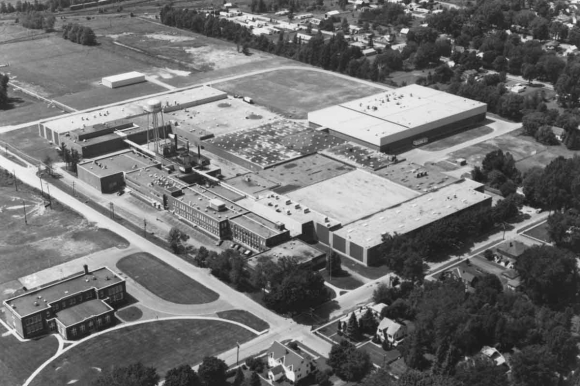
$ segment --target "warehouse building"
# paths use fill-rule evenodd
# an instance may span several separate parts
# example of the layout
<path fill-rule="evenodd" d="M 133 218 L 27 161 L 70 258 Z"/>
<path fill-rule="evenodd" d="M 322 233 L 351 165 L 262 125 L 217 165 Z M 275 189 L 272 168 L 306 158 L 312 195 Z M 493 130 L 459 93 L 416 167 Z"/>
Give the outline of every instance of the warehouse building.
<path fill-rule="evenodd" d="M 141 100 L 129 102 L 94 110 L 89 112 L 76 113 L 39 122 L 38 127 L 40 136 L 55 144 L 59 145 L 64 138 L 65 134 L 75 130 L 124 119 L 129 120 L 134 120 L 134 118 L 146 116 L 146 104 L 150 97 Z M 155 95 L 155 99 L 161 103 L 162 109 L 165 114 L 173 113 L 177 111 L 227 98 L 227 94 L 219 90 L 209 87 L 204 86 L 180 91 L 171 91 L 159 95 Z"/>
<path fill-rule="evenodd" d="M 106 267 L 90 271 L 85 264 L 83 272 L 77 275 L 4 301 L 3 303 L 6 315 L 6 322 L 11 327 L 24 339 L 35 338 L 46 334 L 58 332 L 66 340 L 77 339 L 114 325 L 115 320 L 113 307 L 123 302 L 126 298 L 126 287 L 125 280 Z"/>
<path fill-rule="evenodd" d="M 448 185 L 436 191 L 425 194 L 411 200 L 378 212 L 374 214 L 360 219 L 332 232 L 329 238 L 329 245 L 336 251 L 343 255 L 353 259 L 366 265 L 374 265 L 380 257 L 380 248 L 383 243 L 383 235 L 410 234 L 438 221 L 457 214 L 484 206 L 491 206 L 492 200 L 491 196 L 472 189 L 473 185 L 460 181 L 454 184 Z"/>
<path fill-rule="evenodd" d="M 144 74 L 138 72 L 132 71 L 134 72 L 130 72 L 102 78 L 102 84 L 107 87 L 111 89 L 134 84 L 141 83 L 146 81 Z"/>
<path fill-rule="evenodd" d="M 377 151 L 393 154 L 463 129 L 483 121 L 486 116 L 487 104 L 417 85 L 411 85 L 405 87 L 352 101 L 309 113 L 308 118 L 310 126 L 314 128 L 326 127 L 330 134 L 365 146 Z"/>
<path fill-rule="evenodd" d="M 261 262 L 266 261 L 271 261 L 277 264 L 283 257 L 291 257 L 299 266 L 315 268 L 324 264 L 326 260 L 326 254 L 318 249 L 311 246 L 298 239 L 294 239 L 276 246 L 266 251 L 254 256 L 248 260 L 248 266 L 253 269 Z"/>
<path fill-rule="evenodd" d="M 233 241 L 243 244 L 257 251 L 263 251 L 290 239 L 290 232 L 285 228 L 283 223 L 274 223 L 253 213 L 249 212 L 245 214 L 231 219 L 229 221 Z"/>
<path fill-rule="evenodd" d="M 77 168 L 78 178 L 88 184 L 95 189 L 103 193 L 112 193 L 120 189 L 125 186 L 125 173 L 133 170 L 151 167 L 160 167 L 158 162 L 138 152 L 128 151 L 115 154 L 109 155 L 78 163 Z"/>

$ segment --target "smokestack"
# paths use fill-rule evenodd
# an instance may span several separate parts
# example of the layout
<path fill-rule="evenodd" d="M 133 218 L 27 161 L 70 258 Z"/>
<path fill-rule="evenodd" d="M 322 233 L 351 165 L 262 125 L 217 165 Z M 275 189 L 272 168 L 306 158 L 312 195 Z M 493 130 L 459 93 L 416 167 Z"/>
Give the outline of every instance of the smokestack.
<path fill-rule="evenodd" d="M 89 274 L 88 265 L 86 264 L 83 265 L 84 271 L 84 272 L 87 276 Z"/>

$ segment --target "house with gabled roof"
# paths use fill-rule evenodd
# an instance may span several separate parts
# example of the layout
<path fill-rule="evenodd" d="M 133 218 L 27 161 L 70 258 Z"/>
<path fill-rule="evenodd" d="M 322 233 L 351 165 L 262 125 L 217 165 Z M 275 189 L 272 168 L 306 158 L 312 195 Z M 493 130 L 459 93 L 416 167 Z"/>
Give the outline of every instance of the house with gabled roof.
<path fill-rule="evenodd" d="M 277 381 L 284 376 L 291 382 L 296 382 L 304 378 L 316 369 L 313 359 L 308 354 L 294 350 L 289 347 L 284 345 L 277 341 L 275 341 L 267 352 L 268 374 L 268 379 L 272 382 Z"/>
<path fill-rule="evenodd" d="M 391 343 L 395 343 L 403 338 L 407 335 L 407 326 L 385 317 L 380 323 L 377 329 L 377 334 L 382 341 L 386 340 Z"/>

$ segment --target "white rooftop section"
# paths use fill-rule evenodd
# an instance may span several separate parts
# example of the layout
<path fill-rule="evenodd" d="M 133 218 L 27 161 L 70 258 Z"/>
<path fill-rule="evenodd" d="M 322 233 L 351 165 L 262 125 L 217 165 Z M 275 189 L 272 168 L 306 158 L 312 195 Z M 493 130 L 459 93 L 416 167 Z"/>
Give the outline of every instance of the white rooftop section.
<path fill-rule="evenodd" d="M 105 77 L 103 77 L 102 80 L 103 82 L 107 81 L 111 83 L 120 82 L 127 80 L 139 78 L 143 78 L 144 80 L 145 75 L 142 73 L 134 71 L 126 73 Z"/>
<path fill-rule="evenodd" d="M 382 244 L 382 234 L 404 234 L 410 232 L 489 199 L 488 195 L 472 189 L 472 184 L 463 184 L 464 180 L 460 182 L 446 186 L 436 191 L 428 193 L 350 224 L 334 232 L 337 235 L 366 248 Z"/>
<path fill-rule="evenodd" d="M 282 222 L 290 232 L 291 237 L 302 235 L 302 225 L 313 221 L 317 223 L 326 224 L 331 227 L 341 224 L 336 220 L 328 217 L 322 214 L 312 210 L 308 207 L 285 196 L 280 195 L 271 191 L 265 191 L 261 193 L 257 200 L 249 197 L 243 199 L 236 202 L 236 204 L 272 222 Z"/>
<path fill-rule="evenodd" d="M 147 96 L 138 100 L 134 100 L 126 103 L 122 103 L 112 106 L 93 110 L 89 112 L 83 112 L 48 120 L 42 123 L 44 126 L 57 133 L 65 133 L 77 129 L 124 118 L 127 119 L 145 114 L 145 106 L 152 96 Z M 155 99 L 160 101 L 163 107 L 186 104 L 192 101 L 198 100 L 202 100 L 209 97 L 225 94 L 222 91 L 209 87 L 204 86 L 176 92 L 168 92 L 161 95 L 155 95 Z"/>
<path fill-rule="evenodd" d="M 307 115 L 310 122 L 317 124 L 376 145 L 380 145 L 402 139 L 408 135 L 415 134 L 474 115 L 486 112 L 486 104 L 429 88 L 416 85 L 412 85 L 348 102 L 313 112 Z"/>

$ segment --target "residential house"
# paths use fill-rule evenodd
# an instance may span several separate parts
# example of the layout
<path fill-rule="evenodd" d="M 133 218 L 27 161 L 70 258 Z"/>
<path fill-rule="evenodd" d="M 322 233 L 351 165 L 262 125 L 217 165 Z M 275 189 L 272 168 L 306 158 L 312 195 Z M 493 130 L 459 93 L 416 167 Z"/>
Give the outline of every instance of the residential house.
<path fill-rule="evenodd" d="M 313 359 L 308 354 L 296 351 L 276 341 L 275 341 L 267 352 L 268 369 L 268 379 L 272 382 L 280 380 L 284 376 L 291 382 L 297 382 L 307 376 L 316 369 Z"/>
<path fill-rule="evenodd" d="M 405 323 L 399 323 L 395 321 L 385 317 L 380 323 L 377 329 L 377 334 L 382 341 L 386 340 L 392 344 L 395 344 L 402 339 L 407 335 L 407 327 Z"/>
<path fill-rule="evenodd" d="M 503 244 L 496 249 L 497 253 L 508 258 L 516 260 L 528 247 L 528 246 L 518 241 L 510 241 Z"/>

